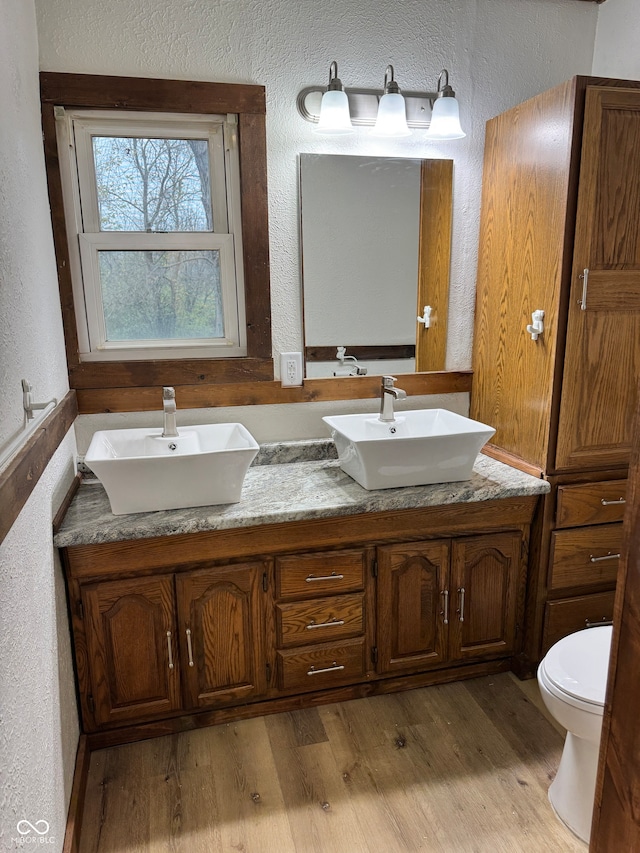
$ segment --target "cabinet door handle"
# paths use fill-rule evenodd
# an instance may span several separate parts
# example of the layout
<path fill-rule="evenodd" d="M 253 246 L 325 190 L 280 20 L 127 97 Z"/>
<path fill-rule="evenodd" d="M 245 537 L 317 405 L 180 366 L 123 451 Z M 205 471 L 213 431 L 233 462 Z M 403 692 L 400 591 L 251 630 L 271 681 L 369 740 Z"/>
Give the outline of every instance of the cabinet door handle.
<path fill-rule="evenodd" d="M 583 281 L 583 285 L 582 296 L 581 300 L 578 300 L 578 303 L 583 311 L 587 309 L 587 294 L 588 284 L 589 268 L 584 268 L 583 273 L 579 276 Z"/>
<path fill-rule="evenodd" d="M 621 505 L 626 504 L 626 499 L 622 498 L 621 498 L 617 500 L 609 500 L 601 499 L 601 503 L 603 506 L 616 505 Z"/>
<path fill-rule="evenodd" d="M 306 625 L 306 629 L 310 630 L 335 626 L 340 626 L 344 625 L 344 620 L 339 620 L 335 619 L 330 621 L 322 623 L 316 623 L 312 620 L 309 624 Z"/>
<path fill-rule="evenodd" d="M 443 612 L 442 610 L 443 620 L 444 625 L 449 623 L 449 589 L 444 589 L 441 594 L 444 599 Z"/>
<path fill-rule="evenodd" d="M 619 559 L 620 557 L 620 553 L 614 554 L 610 552 L 606 555 L 597 557 L 590 555 L 590 562 L 595 563 L 608 560 Z"/>
<path fill-rule="evenodd" d="M 186 630 L 186 634 L 188 650 L 188 665 L 193 668 L 194 665 L 193 655 L 192 648 L 191 631 L 188 627 Z"/>
<path fill-rule="evenodd" d="M 345 669 L 344 665 L 338 665 L 336 660 L 334 661 L 331 666 L 319 669 L 315 669 L 314 665 L 311 666 L 307 673 L 308 677 L 317 674 L 321 674 L 334 671 L 339 671 Z"/>
<path fill-rule="evenodd" d="M 465 597 L 465 588 L 459 588 L 458 591 L 460 598 L 460 603 L 458 612 L 459 614 L 459 621 L 464 622 Z"/>
<path fill-rule="evenodd" d="M 167 631 L 166 634 L 167 638 L 168 654 L 168 668 L 173 671 L 174 668 L 173 658 L 172 651 L 172 635 L 171 631 Z"/>
<path fill-rule="evenodd" d="M 585 619 L 585 624 L 586 628 L 590 628 L 600 626 L 613 625 L 613 620 L 605 617 L 604 616 L 601 620 L 593 621 L 589 619 Z"/>
<path fill-rule="evenodd" d="M 336 572 L 332 572 L 331 575 L 325 576 L 318 576 L 310 575 L 305 578 L 307 583 L 318 581 L 325 581 L 340 580 L 344 578 L 344 574 L 337 574 Z"/>

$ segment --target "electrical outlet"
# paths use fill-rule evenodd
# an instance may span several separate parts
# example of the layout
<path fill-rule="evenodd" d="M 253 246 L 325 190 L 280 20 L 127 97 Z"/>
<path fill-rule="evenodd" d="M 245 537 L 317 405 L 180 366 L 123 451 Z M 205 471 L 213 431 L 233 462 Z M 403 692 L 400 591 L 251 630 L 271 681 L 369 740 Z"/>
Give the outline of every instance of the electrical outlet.
<path fill-rule="evenodd" d="M 302 353 L 300 352 L 280 353 L 280 374 L 282 387 L 300 386 L 303 384 Z"/>

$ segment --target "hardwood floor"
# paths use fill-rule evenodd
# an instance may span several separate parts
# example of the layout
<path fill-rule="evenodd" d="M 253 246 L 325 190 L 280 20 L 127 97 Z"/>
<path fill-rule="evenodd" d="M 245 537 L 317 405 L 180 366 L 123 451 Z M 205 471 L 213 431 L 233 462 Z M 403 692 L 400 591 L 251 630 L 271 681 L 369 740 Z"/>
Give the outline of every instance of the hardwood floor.
<path fill-rule="evenodd" d="M 256 853 L 399 853 L 418 850 L 460 853 L 586 853 L 586 847 L 559 823 L 548 802 L 547 789 L 559 762 L 563 738 L 534 704 L 535 690 L 531 682 L 523 689 L 509 673 L 466 681 L 242 721 L 94 752 L 91 760 L 81 841 L 81 853 L 212 853 L 217 850 Z"/>

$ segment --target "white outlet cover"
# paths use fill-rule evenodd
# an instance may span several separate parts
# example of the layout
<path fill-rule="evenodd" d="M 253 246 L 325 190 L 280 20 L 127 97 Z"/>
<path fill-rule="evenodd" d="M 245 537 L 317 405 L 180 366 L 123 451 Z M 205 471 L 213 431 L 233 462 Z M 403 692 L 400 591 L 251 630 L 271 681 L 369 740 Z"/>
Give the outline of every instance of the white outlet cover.
<path fill-rule="evenodd" d="M 280 375 L 282 387 L 288 387 L 301 386 L 303 382 L 302 352 L 289 352 L 280 354 Z"/>

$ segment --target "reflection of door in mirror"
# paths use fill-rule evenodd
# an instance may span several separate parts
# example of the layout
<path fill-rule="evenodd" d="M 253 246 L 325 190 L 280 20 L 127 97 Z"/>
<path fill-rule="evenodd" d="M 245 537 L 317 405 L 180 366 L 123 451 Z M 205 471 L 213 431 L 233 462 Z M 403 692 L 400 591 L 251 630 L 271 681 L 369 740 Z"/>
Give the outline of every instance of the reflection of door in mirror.
<path fill-rule="evenodd" d="M 305 346 L 308 377 L 355 374 L 355 360 L 373 374 L 445 369 L 445 360 L 451 230 L 452 160 L 431 160 L 300 154 L 301 225 Z M 418 323 L 418 316 L 423 317 L 425 306 L 430 307 L 430 323 Z M 340 362 L 337 348 L 345 346 L 347 359 Z"/>

